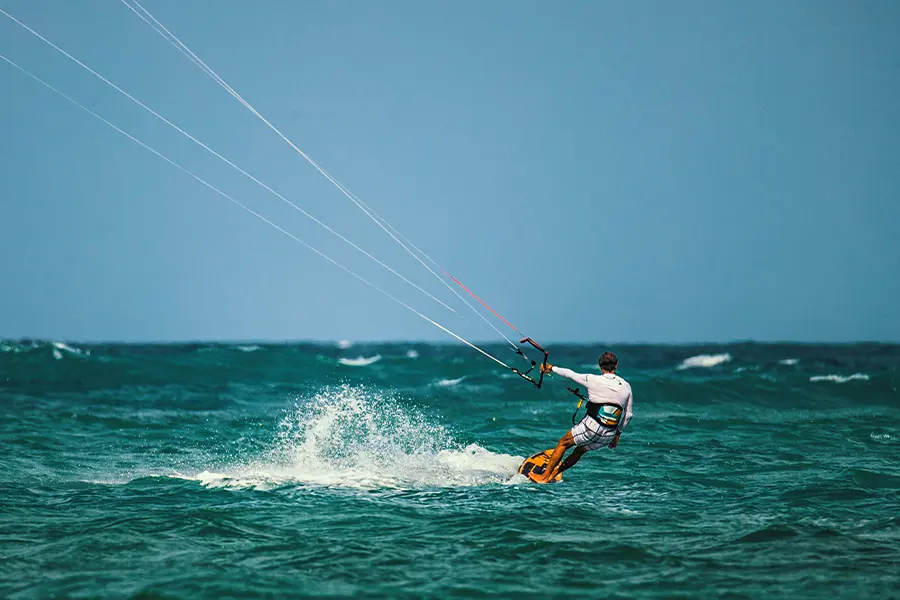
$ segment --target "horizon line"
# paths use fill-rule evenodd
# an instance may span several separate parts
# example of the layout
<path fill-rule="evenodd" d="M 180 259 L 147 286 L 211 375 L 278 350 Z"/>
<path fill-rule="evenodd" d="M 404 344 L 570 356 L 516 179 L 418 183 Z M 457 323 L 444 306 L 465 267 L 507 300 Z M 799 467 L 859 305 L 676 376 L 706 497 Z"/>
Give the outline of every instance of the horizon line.
<path fill-rule="evenodd" d="M 246 339 L 213 338 L 205 339 L 85 339 L 30 337 L 0 337 L 0 343 L 20 343 L 24 342 L 65 343 L 88 345 L 180 345 L 202 344 L 239 345 L 334 345 L 348 342 L 354 345 L 399 344 L 422 344 L 427 345 L 466 346 L 462 343 L 454 340 L 401 339 L 374 339 L 362 340 L 322 338 Z M 541 341 L 542 345 L 597 346 L 601 345 L 618 346 L 727 346 L 746 344 L 769 345 L 900 345 L 900 340 L 791 340 L 787 339 L 772 340 L 746 338 L 724 341 L 582 341 L 560 340 Z M 474 344 L 487 346 L 508 345 L 504 342 L 496 340 L 475 340 Z"/>

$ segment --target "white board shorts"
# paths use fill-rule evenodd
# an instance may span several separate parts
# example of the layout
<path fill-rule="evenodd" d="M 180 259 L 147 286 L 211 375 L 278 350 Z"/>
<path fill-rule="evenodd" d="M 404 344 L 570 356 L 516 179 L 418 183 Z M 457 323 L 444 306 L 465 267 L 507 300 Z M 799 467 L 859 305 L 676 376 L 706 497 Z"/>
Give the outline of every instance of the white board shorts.
<path fill-rule="evenodd" d="M 571 429 L 571 433 L 577 446 L 585 448 L 588 450 L 594 450 L 608 446 L 612 441 L 616 433 L 616 429 L 605 427 L 599 424 L 593 417 L 585 416 L 582 420 Z"/>

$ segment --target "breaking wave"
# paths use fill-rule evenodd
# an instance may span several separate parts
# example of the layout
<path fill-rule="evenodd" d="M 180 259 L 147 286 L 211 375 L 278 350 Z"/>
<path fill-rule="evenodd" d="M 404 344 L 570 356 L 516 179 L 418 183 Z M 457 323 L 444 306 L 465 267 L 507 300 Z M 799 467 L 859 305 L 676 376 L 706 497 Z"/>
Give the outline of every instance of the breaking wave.
<path fill-rule="evenodd" d="M 837 375 L 835 374 L 813 376 L 809 378 L 809 382 L 822 382 L 845 383 L 852 381 L 869 381 L 869 375 L 862 373 L 855 373 L 848 376 Z"/>
<path fill-rule="evenodd" d="M 681 370 L 692 368 L 710 368 L 731 361 L 732 357 L 730 353 L 713 354 L 704 354 L 690 357 L 684 360 L 676 369 Z"/>
<path fill-rule="evenodd" d="M 376 355 L 369 357 L 360 356 L 355 358 L 339 358 L 338 362 L 343 365 L 348 366 L 367 366 L 375 363 L 382 359 L 381 354 L 376 354 Z"/>
<path fill-rule="evenodd" d="M 52 344 L 52 351 L 53 357 L 57 360 L 63 359 L 65 355 L 76 356 L 89 356 L 91 351 L 84 349 L 84 350 L 72 347 L 62 342 L 54 341 Z"/>

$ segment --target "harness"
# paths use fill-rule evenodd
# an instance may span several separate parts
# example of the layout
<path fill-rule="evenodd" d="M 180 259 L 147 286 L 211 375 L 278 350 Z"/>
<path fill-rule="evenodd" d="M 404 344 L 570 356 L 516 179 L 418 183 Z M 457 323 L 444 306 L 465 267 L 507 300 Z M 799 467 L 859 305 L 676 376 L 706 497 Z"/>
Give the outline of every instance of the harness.
<path fill-rule="evenodd" d="M 618 425 L 622 416 L 622 407 L 617 404 L 611 403 L 589 403 L 587 409 L 587 415 L 590 416 L 601 425 L 608 428 L 616 428 Z"/>
<path fill-rule="evenodd" d="M 577 417 L 579 411 L 584 403 L 587 402 L 586 415 L 590 417 L 603 427 L 613 429 L 617 427 L 622 417 L 623 410 L 620 405 L 613 403 L 602 403 L 590 402 L 581 392 L 579 388 L 567 388 L 567 390 L 575 395 L 579 398 L 579 402 L 572 416 L 572 422 L 574 426 L 580 421 Z"/>
<path fill-rule="evenodd" d="M 577 415 L 583 404 L 587 401 L 586 415 L 592 418 L 601 428 L 590 436 L 590 443 L 594 443 L 598 436 L 603 433 L 602 429 L 611 430 L 616 429 L 621 419 L 623 411 L 622 407 L 617 404 L 611 403 L 595 403 L 589 402 L 581 392 L 579 388 L 573 388 L 567 387 L 567 390 L 575 395 L 579 398 L 579 402 L 572 416 L 572 422 L 573 426 L 577 425 Z"/>

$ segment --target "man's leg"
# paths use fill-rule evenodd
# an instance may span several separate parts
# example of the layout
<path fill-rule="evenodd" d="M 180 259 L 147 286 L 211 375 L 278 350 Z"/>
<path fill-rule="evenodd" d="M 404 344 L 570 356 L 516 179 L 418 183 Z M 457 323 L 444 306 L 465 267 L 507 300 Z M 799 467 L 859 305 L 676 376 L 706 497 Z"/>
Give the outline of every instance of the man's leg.
<path fill-rule="evenodd" d="M 575 443 L 570 430 L 560 439 L 548 463 L 545 468 L 544 472 L 540 479 L 543 482 L 549 481 L 553 472 L 567 450 L 576 444 Z"/>
<path fill-rule="evenodd" d="M 562 463 L 558 470 L 554 475 L 560 474 L 575 465 L 588 450 L 585 446 L 578 446 Z"/>

